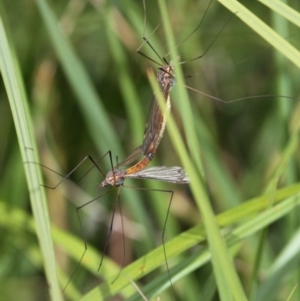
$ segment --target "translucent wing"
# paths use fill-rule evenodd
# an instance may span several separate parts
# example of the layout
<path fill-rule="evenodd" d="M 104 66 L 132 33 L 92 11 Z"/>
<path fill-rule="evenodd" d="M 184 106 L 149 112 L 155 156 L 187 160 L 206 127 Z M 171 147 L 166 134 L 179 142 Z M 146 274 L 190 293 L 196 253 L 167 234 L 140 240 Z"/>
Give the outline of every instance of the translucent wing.
<path fill-rule="evenodd" d="M 164 116 L 161 111 L 156 98 L 156 95 L 154 95 L 149 112 L 144 134 L 143 142 L 141 146 L 143 154 L 147 155 L 150 153 L 155 153 L 158 146 L 163 135 L 166 123 L 167 113 Z M 169 95 L 170 91 L 175 84 L 175 82 L 173 74 L 173 70 L 172 66 L 168 65 L 167 66 L 161 67 L 159 73 L 158 71 L 157 79 L 166 102 L 167 108 L 169 112 L 171 105 L 170 102 L 170 97 Z"/>
<path fill-rule="evenodd" d="M 137 172 L 133 174 L 127 174 L 123 177 L 130 178 L 147 179 L 151 179 L 168 182 L 180 184 L 185 184 L 189 183 L 189 178 L 185 172 L 181 167 L 173 166 L 175 167 L 168 167 L 163 166 L 159 167 L 150 167 Z"/>
<path fill-rule="evenodd" d="M 121 162 L 114 168 L 117 168 L 122 167 L 122 166 L 131 164 L 132 163 L 137 161 L 143 155 L 142 146 L 139 146 L 129 155 Z"/>

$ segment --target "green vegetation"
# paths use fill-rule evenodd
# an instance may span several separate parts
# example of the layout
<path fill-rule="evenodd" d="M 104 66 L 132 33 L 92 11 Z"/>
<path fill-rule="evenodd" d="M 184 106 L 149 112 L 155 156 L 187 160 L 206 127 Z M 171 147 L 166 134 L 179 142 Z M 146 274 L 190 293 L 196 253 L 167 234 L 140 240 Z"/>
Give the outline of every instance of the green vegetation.
<path fill-rule="evenodd" d="M 184 166 L 191 178 L 191 185 L 173 185 L 154 181 L 128 180 L 120 191 L 121 213 L 118 205 L 114 221 L 114 228 L 101 269 L 97 272 L 115 204 L 117 189 L 79 210 L 88 248 L 78 268 L 78 262 L 85 250 L 76 208 L 106 193 L 96 189 L 104 176 L 95 168 L 80 181 L 76 182 L 93 165 L 86 160 L 71 177 L 72 181 L 66 180 L 54 190 L 41 188 L 40 182 L 52 187 L 62 179 L 60 175 L 32 162 L 39 162 L 61 174 L 67 174 L 87 155 L 92 155 L 105 175 L 111 168 L 108 156 L 99 161 L 108 150 L 112 152 L 114 163 L 120 161 L 141 143 L 153 91 L 147 76 L 150 66 L 156 72 L 158 66 L 135 52 L 143 41 L 144 13 L 141 1 L 89 1 L 37 1 L 10 1 L 0 5 L 0 65 L 3 82 L 0 97 L 1 134 L 0 139 L 0 225 L 1 229 L 0 266 L 0 290 L 2 300 L 108 300 L 116 294 L 127 300 L 142 300 L 138 287 L 149 300 L 174 300 L 174 292 L 178 300 L 299 300 L 299 232 L 298 211 L 300 187 L 299 142 L 300 119 L 299 92 L 299 4 L 292 0 L 289 6 L 276 0 L 243 1 L 245 7 L 232 0 L 213 1 L 201 26 L 191 37 L 181 44 L 202 19 L 209 1 L 168 1 L 164 2 L 146 1 L 147 20 L 145 33 L 158 53 L 163 55 L 172 50 L 168 60 L 179 55 L 183 62 L 205 54 L 203 58 L 182 64 L 186 84 L 201 93 L 185 89 L 180 72 L 176 70 L 177 82 L 171 93 L 172 115 L 152 166 Z M 161 239 L 171 194 L 156 190 L 173 190 L 174 194 L 165 235 L 167 257 L 173 284 L 171 289 Z M 153 59 L 159 60 L 146 44 L 140 50 Z M 126 245 L 124 268 L 120 270 L 123 251 L 123 222 Z M 171 28 L 178 46 L 173 54 Z M 59 287 L 64 288 L 72 274 L 71 280 L 62 296 Z M 221 228 L 222 240 L 216 225 Z"/>

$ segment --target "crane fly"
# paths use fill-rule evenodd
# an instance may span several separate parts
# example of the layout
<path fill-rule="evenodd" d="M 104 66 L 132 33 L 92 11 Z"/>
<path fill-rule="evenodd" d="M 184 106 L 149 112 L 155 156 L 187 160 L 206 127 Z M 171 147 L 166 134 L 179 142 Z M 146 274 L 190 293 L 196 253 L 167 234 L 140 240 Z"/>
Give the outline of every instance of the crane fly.
<path fill-rule="evenodd" d="M 122 187 L 126 178 L 143 179 L 150 179 L 178 184 L 187 184 L 189 179 L 184 170 L 180 167 L 175 166 L 171 167 L 161 166 L 144 168 L 150 163 L 154 156 L 158 147 L 164 132 L 167 118 L 170 108 L 170 97 L 169 93 L 175 83 L 174 79 L 172 66 L 168 65 L 161 68 L 157 76 L 158 83 L 166 103 L 167 110 L 163 113 L 159 107 L 155 94 L 151 104 L 146 125 L 142 144 L 138 147 L 127 157 L 120 163 L 110 171 L 107 174 L 105 178 L 98 187 L 100 189 L 109 185 L 113 187 Z M 168 273 L 169 271 L 166 252 L 164 244 L 164 235 L 168 216 L 167 212 L 162 237 L 164 252 Z M 169 212 L 173 196 L 173 191 L 161 190 L 154 189 L 151 191 L 157 191 L 171 193 L 168 209 Z M 144 156 L 140 161 L 125 169 L 125 166 L 135 161 L 136 157 L 142 155 Z M 111 233 L 112 228 L 110 228 L 109 237 Z M 99 268 L 100 268 L 102 263 L 102 257 Z M 117 197 L 120 195 L 118 190 Z"/>
<path fill-rule="evenodd" d="M 145 168 L 153 158 L 156 152 L 164 132 L 167 118 L 170 108 L 170 91 L 175 83 L 173 73 L 173 69 L 171 65 L 161 67 L 157 76 L 157 80 L 161 91 L 166 102 L 167 111 L 162 112 L 157 102 L 156 95 L 154 95 L 150 108 L 144 133 L 142 144 L 138 147 L 128 156 L 124 160 L 109 171 L 98 187 L 99 190 L 107 186 L 112 186 L 112 188 L 101 196 L 99 196 L 76 208 L 76 210 L 84 242 L 84 251 L 76 267 L 64 289 L 67 287 L 84 257 L 87 250 L 86 236 L 83 227 L 79 212 L 82 208 L 103 197 L 114 189 L 118 188 L 115 204 L 119 202 L 120 188 L 124 186 L 124 182 L 127 178 L 138 179 L 150 179 L 178 184 L 187 184 L 189 179 L 184 170 L 180 167 L 174 166 L 170 167 L 162 166 Z M 104 177 L 104 174 L 92 157 L 86 156 L 79 164 L 56 185 L 53 187 L 42 185 L 47 188 L 54 189 L 60 185 L 64 180 L 69 178 L 81 164 L 88 159 L 93 163 L 93 167 L 88 170 L 88 173 L 95 166 Z M 114 212 L 110 224 L 109 233 L 102 253 L 105 254 L 112 231 Z M 171 194 L 168 209 L 169 210 L 173 196 L 173 191 L 165 190 L 152 189 L 152 191 L 157 191 Z M 110 151 L 102 157 L 100 161 L 108 154 L 112 166 L 112 156 Z M 167 221 L 166 216 L 162 238 L 164 244 L 164 234 Z M 103 254 L 97 271 L 99 271 L 103 261 Z M 141 156 L 143 157 L 137 163 L 133 163 Z M 124 253 L 121 265 L 122 268 L 125 255 Z M 142 188 L 135 188 L 141 190 L 145 190 Z M 39 164 L 48 169 L 45 165 Z M 81 180 L 86 173 L 78 180 Z M 124 235 L 123 237 L 123 245 L 124 243 Z M 166 251 L 165 256 L 167 262 Z"/>

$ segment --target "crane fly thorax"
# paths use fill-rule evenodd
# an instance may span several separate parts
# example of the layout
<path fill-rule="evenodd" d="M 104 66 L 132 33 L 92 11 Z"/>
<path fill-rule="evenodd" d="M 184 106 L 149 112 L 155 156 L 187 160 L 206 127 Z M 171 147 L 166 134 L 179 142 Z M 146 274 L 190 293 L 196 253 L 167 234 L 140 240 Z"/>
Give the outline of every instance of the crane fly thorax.
<path fill-rule="evenodd" d="M 100 189 L 109 185 L 114 186 L 119 186 L 123 185 L 124 180 L 124 172 L 120 170 L 114 169 L 116 170 L 109 171 L 106 176 L 105 180 L 102 181 L 98 188 Z"/>
<path fill-rule="evenodd" d="M 173 73 L 173 68 L 171 65 L 167 65 L 159 68 L 160 72 L 158 72 L 157 79 L 161 89 L 162 89 L 163 92 L 165 88 L 166 90 L 166 87 L 169 87 L 169 91 L 175 84 L 175 79 Z"/>

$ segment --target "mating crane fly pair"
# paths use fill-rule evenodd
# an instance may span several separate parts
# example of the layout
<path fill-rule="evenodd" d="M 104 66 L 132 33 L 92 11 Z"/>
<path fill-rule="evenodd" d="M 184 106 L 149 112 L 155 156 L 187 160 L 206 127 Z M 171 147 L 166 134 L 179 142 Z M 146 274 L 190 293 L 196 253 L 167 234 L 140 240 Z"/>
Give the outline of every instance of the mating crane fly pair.
<path fill-rule="evenodd" d="M 165 129 L 167 116 L 171 106 L 169 92 L 175 84 L 172 65 L 167 65 L 160 68 L 157 77 L 158 83 L 166 103 L 167 111 L 163 113 L 162 112 L 157 102 L 156 96 L 154 96 L 149 113 L 142 144 L 133 151 L 130 155 L 107 174 L 105 180 L 100 184 L 99 189 L 108 185 L 115 186 L 123 185 L 125 179 L 128 178 L 151 179 L 180 184 L 185 184 L 189 182 L 189 180 L 183 169 L 179 167 L 151 167 L 144 169 L 152 160 L 156 152 Z M 121 169 L 124 165 L 128 165 L 135 161 L 137 157 L 143 155 L 143 158 L 138 162 L 125 170 Z"/>
<path fill-rule="evenodd" d="M 54 187 L 45 186 L 54 189 L 63 181 L 67 178 L 87 159 L 91 160 L 94 165 L 101 173 L 105 178 L 98 187 L 100 189 L 110 185 L 114 189 L 123 185 L 126 178 L 145 179 L 151 179 L 179 184 L 185 184 L 189 182 L 189 178 L 183 169 L 177 166 L 169 167 L 163 166 L 151 167 L 147 167 L 155 155 L 165 129 L 167 117 L 171 107 L 170 96 L 170 92 L 175 83 L 173 68 L 172 64 L 169 64 L 165 58 L 160 57 L 150 43 L 148 39 L 144 38 L 146 44 L 148 44 L 163 64 L 160 67 L 157 76 L 157 81 L 161 92 L 166 103 L 166 111 L 162 112 L 156 98 L 158 96 L 154 95 L 149 111 L 143 139 L 142 144 L 135 149 L 132 153 L 114 167 L 112 163 L 112 156 L 110 151 L 108 152 L 110 159 L 112 169 L 105 176 L 96 163 L 92 158 L 88 156 L 81 161 L 69 174 Z M 172 284 L 167 260 L 167 256 L 164 244 L 164 233 L 168 216 L 166 217 L 162 236 L 164 255 L 169 276 L 170 282 Z M 200 23 L 194 31 L 185 39 L 178 46 L 187 40 L 200 26 L 212 2 L 211 0 Z M 195 58 L 193 60 L 203 57 L 208 50 L 225 27 L 227 22 L 202 55 Z M 99 198 L 98 197 L 77 208 L 77 212 L 82 208 Z M 226 102 L 221 99 L 207 95 L 209 97 L 222 102 Z M 81 258 L 82 259 L 87 249 L 86 241 L 84 240 L 85 250 Z M 275 95 L 262 95 L 259 97 L 270 97 Z M 146 56 L 149 59 L 157 64 L 156 61 Z M 172 200 L 172 193 L 170 199 L 169 208 Z M 141 55 L 145 55 L 138 50 L 142 47 L 137 50 Z M 84 238 L 83 228 L 81 230 Z M 101 265 L 103 257 L 102 257 L 99 268 Z M 117 200 L 120 194 L 117 194 Z M 143 157 L 138 161 L 137 159 Z M 105 252 L 107 244 L 104 249 Z M 79 221 L 80 218 L 78 213 Z M 246 99 L 251 97 L 246 97 Z M 71 278 L 67 284 L 70 282 Z"/>
<path fill-rule="evenodd" d="M 111 151 L 109 151 L 99 160 L 102 160 L 108 153 L 112 168 L 105 176 L 94 159 L 87 155 L 78 165 L 53 187 L 42 185 L 47 188 L 54 189 L 58 187 L 65 179 L 69 179 L 71 175 L 81 166 L 84 161 L 89 160 L 93 163 L 93 167 L 96 167 L 105 178 L 97 188 L 101 189 L 107 186 L 112 186 L 112 189 L 103 195 L 93 199 L 82 205 L 76 208 L 78 218 L 84 242 L 84 251 L 78 263 L 78 264 L 63 290 L 65 290 L 73 277 L 87 250 L 87 243 L 85 239 L 85 234 L 83 230 L 79 210 L 105 195 L 115 188 L 119 188 L 123 185 L 126 178 L 145 179 L 150 179 L 179 184 L 185 184 L 189 183 L 189 178 L 182 167 L 175 166 L 169 167 L 163 166 L 151 167 L 145 168 L 151 162 L 154 157 L 164 132 L 168 115 L 171 107 L 170 96 L 170 92 L 175 83 L 173 68 L 172 64 L 167 62 L 165 58 L 160 57 L 146 38 L 142 37 L 165 65 L 160 65 L 157 75 L 157 82 L 161 93 L 166 103 L 166 109 L 163 113 L 157 101 L 157 94 L 153 97 L 148 115 L 142 143 L 128 156 L 113 168 Z M 167 256 L 164 244 L 164 234 L 168 216 L 168 212 L 167 213 L 162 234 L 162 238 L 165 260 L 171 284 L 172 284 L 167 261 Z M 173 196 L 173 191 L 167 190 L 153 190 L 156 191 L 165 192 L 171 194 L 169 201 L 168 210 L 169 211 Z M 107 240 L 110 238 L 114 214 L 111 221 L 110 231 Z M 102 255 L 98 271 L 102 265 L 103 255 Z M 103 250 L 103 254 L 105 253 L 107 246 L 107 241 Z M 119 190 L 115 201 L 117 203 L 119 196 Z M 49 168 L 41 164 L 39 164 L 47 169 Z M 143 157 L 136 163 L 137 159 Z M 87 174 L 85 173 L 79 180 Z M 140 54 L 144 54 L 137 50 Z M 131 167 L 124 168 L 129 165 Z"/>
<path fill-rule="evenodd" d="M 128 156 L 121 162 L 114 167 L 105 176 L 92 157 L 87 156 L 70 172 L 56 185 L 53 187 L 42 185 L 47 188 L 54 189 L 58 187 L 64 180 L 69 178 L 82 163 L 88 159 L 93 163 L 93 167 L 87 171 L 89 172 L 95 166 L 105 178 L 98 187 L 98 190 L 110 185 L 112 189 L 108 191 L 103 195 L 99 196 L 76 208 L 84 242 L 85 249 L 78 263 L 78 267 L 87 250 L 87 246 L 81 220 L 78 211 L 98 199 L 105 195 L 115 188 L 119 188 L 123 185 L 126 178 L 145 179 L 150 179 L 179 184 L 185 184 L 189 183 L 189 178 L 182 167 L 175 166 L 169 167 L 163 166 L 151 167 L 145 168 L 153 159 L 158 147 L 164 132 L 168 115 L 171 107 L 170 96 L 170 92 L 175 83 L 172 64 L 168 64 L 160 67 L 157 76 L 157 82 L 161 92 L 166 102 L 166 109 L 163 113 L 157 101 L 157 95 L 154 95 L 149 111 L 142 144 L 139 146 Z M 168 217 L 168 212 L 167 213 L 162 234 L 162 239 L 165 259 L 168 272 L 169 273 L 169 269 L 167 261 L 167 256 L 164 244 L 164 234 Z M 152 189 L 155 191 L 165 192 L 171 194 L 169 202 L 168 210 L 169 211 L 173 196 L 173 191 L 167 190 L 160 190 Z M 110 150 L 100 159 L 102 160 L 108 153 L 112 166 L 112 156 Z M 111 236 L 114 214 L 111 221 L 110 232 L 107 239 Z M 67 283 L 64 289 L 65 290 L 70 282 L 77 268 L 76 268 Z M 103 259 L 102 255 L 98 270 L 99 272 Z M 103 254 L 105 253 L 107 246 L 107 241 L 104 247 Z M 118 191 L 115 202 L 118 202 L 119 193 Z M 137 163 L 133 164 L 141 156 L 143 157 Z M 47 169 L 49 168 L 41 164 L 39 164 Z M 126 169 L 126 165 L 132 165 Z M 85 173 L 79 180 L 87 174 Z M 170 282 L 171 278 L 169 274 Z"/>
<path fill-rule="evenodd" d="M 155 154 L 165 129 L 167 116 L 171 107 L 170 96 L 170 92 L 175 83 L 174 73 L 172 64 L 166 60 L 166 56 L 161 57 L 145 36 L 146 20 L 146 8 L 145 1 L 143 1 L 144 11 L 144 31 L 143 36 L 144 42 L 137 50 L 138 53 L 160 66 L 157 76 L 157 82 L 166 104 L 166 112 L 162 113 L 155 96 L 152 101 L 143 139 L 142 145 L 138 147 L 124 160 L 120 163 L 107 174 L 104 181 L 100 184 L 99 189 L 108 185 L 115 186 L 123 185 L 125 179 L 128 178 L 152 179 L 179 184 L 185 184 L 190 181 L 184 170 L 179 167 L 152 167 L 144 169 L 151 161 Z M 163 64 L 163 65 L 139 51 L 145 43 L 147 44 Z M 211 0 L 208 5 L 200 22 L 196 28 L 179 44 L 175 47 L 177 48 L 193 35 L 200 27 L 212 3 Z M 199 56 L 188 61 L 193 61 L 202 58 L 216 40 L 226 26 L 230 19 L 229 19 L 204 52 Z M 133 163 L 140 154 L 144 156 L 141 160 L 124 171 L 123 166 Z M 191 88 L 191 89 L 219 101 L 224 102 L 223 100 L 201 92 Z M 151 35 L 153 34 L 158 27 L 157 26 Z"/>
<path fill-rule="evenodd" d="M 168 115 L 171 107 L 170 96 L 170 92 L 175 83 L 173 68 L 172 64 L 168 64 L 166 60 L 161 59 L 166 65 L 161 66 L 157 75 L 157 82 L 160 90 L 166 103 L 166 109 L 163 113 L 157 101 L 157 95 L 154 95 L 150 108 L 144 133 L 142 144 L 136 148 L 133 152 L 109 171 L 105 176 L 92 157 L 87 156 L 69 173 L 56 185 L 52 187 L 44 185 L 42 186 L 52 189 L 58 187 L 64 180 L 69 178 L 82 163 L 88 159 L 93 163 L 93 167 L 96 167 L 105 178 L 97 188 L 101 189 L 107 186 L 112 186 L 112 189 L 103 195 L 87 202 L 76 209 L 84 241 L 84 245 L 85 249 L 78 263 L 78 267 L 87 250 L 87 245 L 79 213 L 79 210 L 110 192 L 110 191 L 123 185 L 126 178 L 145 179 L 150 179 L 179 184 L 185 184 L 189 183 L 189 178 L 183 169 L 177 166 L 168 167 L 164 166 L 151 167 L 145 168 L 151 161 L 154 157 L 164 132 Z M 164 234 L 168 217 L 168 212 L 167 213 L 162 234 L 162 238 L 165 260 L 171 284 L 172 284 L 167 261 L 167 256 L 164 244 Z M 168 211 L 172 202 L 173 192 L 169 190 L 154 190 L 155 191 L 165 192 L 171 194 L 168 207 Z M 102 160 L 108 153 L 112 166 L 112 159 L 111 150 L 100 159 Z M 64 289 L 66 289 L 72 278 L 77 268 L 76 268 L 67 283 Z M 107 241 L 111 234 L 112 230 L 113 217 L 112 216 L 110 231 Z M 102 255 L 98 270 L 99 272 L 103 259 Z M 133 164 L 141 155 L 142 157 L 137 163 Z M 104 247 L 103 254 L 105 253 L 108 240 Z M 116 201 L 117 203 L 119 196 L 118 191 Z M 131 167 L 124 168 L 129 165 Z M 50 169 L 43 165 L 41 166 Z"/>

